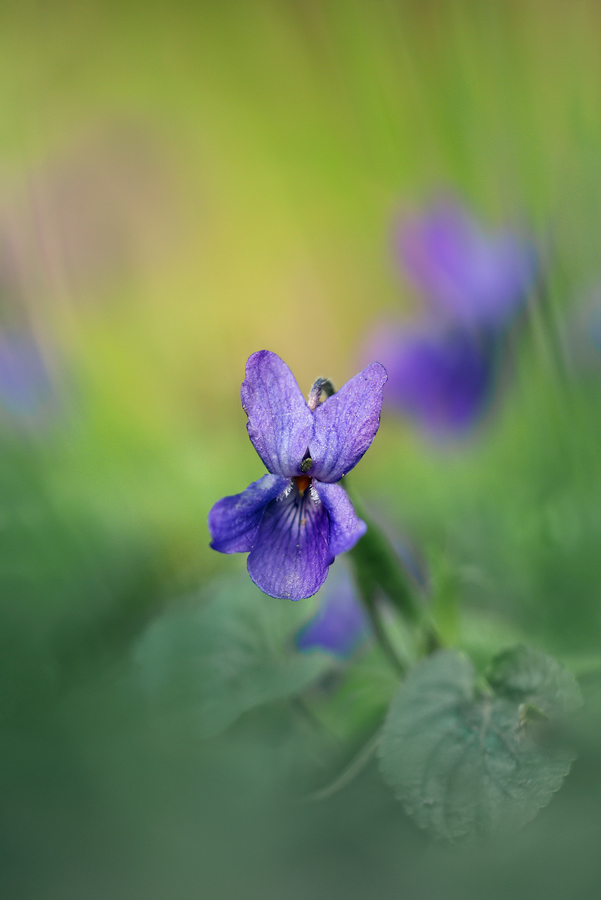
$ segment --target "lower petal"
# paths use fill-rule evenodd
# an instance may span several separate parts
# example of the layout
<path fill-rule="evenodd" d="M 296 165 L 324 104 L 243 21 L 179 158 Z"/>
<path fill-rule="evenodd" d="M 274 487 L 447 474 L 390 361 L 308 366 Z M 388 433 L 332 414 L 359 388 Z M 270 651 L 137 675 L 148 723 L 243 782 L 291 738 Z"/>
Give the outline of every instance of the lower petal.
<path fill-rule="evenodd" d="M 247 567 L 253 582 L 264 592 L 274 597 L 293 600 L 303 599 L 315 594 L 326 579 L 331 556 L 329 548 L 330 528 L 328 512 L 308 489 L 302 495 L 295 485 L 288 496 L 279 500 L 274 500 L 265 508 L 256 542 L 248 558 Z"/>
<path fill-rule="evenodd" d="M 285 490 L 290 480 L 273 474 L 268 474 L 251 484 L 243 493 L 222 498 L 212 507 L 208 517 L 208 526 L 212 538 L 211 547 L 219 552 L 230 553 L 251 551 L 256 542 L 266 505 Z"/>
<path fill-rule="evenodd" d="M 313 486 L 328 513 L 330 524 L 330 564 L 338 554 L 350 550 L 365 533 L 367 529 L 365 522 L 358 518 L 347 494 L 340 485 L 324 483 L 314 480 Z"/>

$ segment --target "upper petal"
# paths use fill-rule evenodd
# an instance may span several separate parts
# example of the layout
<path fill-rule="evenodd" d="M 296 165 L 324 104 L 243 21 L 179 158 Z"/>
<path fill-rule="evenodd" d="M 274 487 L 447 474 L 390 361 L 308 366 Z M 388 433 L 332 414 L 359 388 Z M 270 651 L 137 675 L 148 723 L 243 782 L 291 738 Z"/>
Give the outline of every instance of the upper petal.
<path fill-rule="evenodd" d="M 358 517 L 348 496 L 342 487 L 336 484 L 322 483 L 314 481 L 313 486 L 328 513 L 330 524 L 329 560 L 331 564 L 336 556 L 351 549 L 365 533 L 367 529 L 366 523 Z"/>
<path fill-rule="evenodd" d="M 314 428 L 313 414 L 309 409 L 295 379 L 287 365 L 274 352 L 263 350 L 250 355 L 246 365 L 246 376 L 241 388 L 241 403 L 248 416 L 247 430 L 254 446 L 269 472 L 289 477 L 300 474 L 300 465 L 308 446 Z"/>
<path fill-rule="evenodd" d="M 288 479 L 272 474 L 268 474 L 252 484 L 242 493 L 222 498 L 212 507 L 208 517 L 208 526 L 212 539 L 211 548 L 224 553 L 247 552 L 251 550 L 256 541 L 266 505 L 284 491 L 289 482 Z"/>
<path fill-rule="evenodd" d="M 466 324 L 490 327 L 503 327 L 523 305 L 537 275 L 538 259 L 533 243 L 509 229 L 497 232 L 485 230 L 459 202 L 447 201 L 437 204 L 420 215 L 406 218 L 399 231 L 399 251 L 406 273 L 418 289 L 426 294 L 435 314 L 443 313 Z"/>
<path fill-rule="evenodd" d="M 374 362 L 345 384 L 339 391 L 329 398 L 314 411 L 315 427 L 313 436 L 309 444 L 310 455 L 314 462 L 310 474 L 322 482 L 336 482 L 353 468 L 369 447 L 379 427 L 383 385 L 387 379 L 387 372 L 380 363 Z"/>
<path fill-rule="evenodd" d="M 296 600 L 312 596 L 325 581 L 330 561 L 329 541 L 330 527 L 328 513 L 323 504 L 314 500 L 309 489 L 301 495 L 295 485 L 290 494 L 283 499 L 272 501 L 265 510 L 256 542 L 247 560 L 248 571 L 255 584 L 264 592 L 274 597 Z"/>

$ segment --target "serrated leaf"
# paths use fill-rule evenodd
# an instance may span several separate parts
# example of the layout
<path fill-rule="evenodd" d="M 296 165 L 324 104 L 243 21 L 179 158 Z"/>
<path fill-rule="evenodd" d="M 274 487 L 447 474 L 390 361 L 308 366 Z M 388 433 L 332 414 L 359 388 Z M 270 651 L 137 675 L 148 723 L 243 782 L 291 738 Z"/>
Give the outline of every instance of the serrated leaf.
<path fill-rule="evenodd" d="M 549 717 L 572 711 L 582 704 L 580 689 L 573 675 L 562 667 L 558 661 L 542 652 L 523 645 L 519 645 L 501 653 L 493 659 L 488 675 L 488 680 L 495 693 L 539 709 Z"/>
<path fill-rule="evenodd" d="M 486 695 L 478 690 L 475 670 L 468 659 L 446 649 L 422 661 L 408 676 L 391 704 L 383 734 L 380 756 L 382 774 L 419 826 L 432 829 L 437 835 L 453 840 L 470 834 L 515 829 L 529 821 L 561 785 L 574 755 L 552 744 L 523 717 L 522 700 L 500 694 Z"/>
<path fill-rule="evenodd" d="M 232 724 L 243 712 L 269 701 L 297 694 L 318 678 L 332 663 L 322 654 L 301 655 L 293 647 L 290 638 L 301 621 L 310 614 L 303 600 L 294 604 L 267 597 L 246 579 L 238 579 L 220 583 L 209 598 L 193 597 L 177 607 L 167 611 L 150 625 L 135 647 L 133 677 L 154 713 L 186 713 L 191 719 L 195 732 L 202 737 L 214 736 Z"/>

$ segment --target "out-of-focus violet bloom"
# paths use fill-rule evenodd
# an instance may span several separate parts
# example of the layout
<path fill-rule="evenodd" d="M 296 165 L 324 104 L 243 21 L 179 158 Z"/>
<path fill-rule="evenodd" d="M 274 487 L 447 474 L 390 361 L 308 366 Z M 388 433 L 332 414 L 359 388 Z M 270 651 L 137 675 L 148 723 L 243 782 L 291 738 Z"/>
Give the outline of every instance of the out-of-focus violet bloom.
<path fill-rule="evenodd" d="M 260 350 L 248 359 L 241 394 L 242 405 L 248 416 L 247 429 L 251 440 L 269 473 L 249 486 L 243 493 L 221 499 L 211 509 L 208 519 L 212 548 L 225 553 L 248 552 L 247 568 L 251 578 L 260 589 L 271 596 L 296 600 L 312 596 L 326 580 L 329 567 L 337 555 L 350 549 L 366 531 L 366 524 L 358 518 L 346 493 L 337 482 L 354 467 L 369 447 L 379 427 L 383 386 L 388 376 L 380 363 L 371 364 L 323 402 L 324 379 L 316 381 L 306 402 L 289 368 L 275 353 Z"/>
<path fill-rule="evenodd" d="M 485 231 L 458 202 L 446 201 L 438 204 L 420 216 L 405 219 L 401 224 L 398 235 L 398 251 L 404 270 L 417 289 L 426 296 L 432 307 L 432 311 L 468 325 L 497 328 L 507 323 L 523 305 L 537 275 L 537 256 L 533 244 L 519 238 L 513 230 Z"/>
<path fill-rule="evenodd" d="M 39 348 L 32 338 L 24 334 L 10 333 L 0 333 L 0 406 L 12 415 L 19 416 L 35 415 L 51 396 L 52 390 L 48 372 Z"/>
<path fill-rule="evenodd" d="M 342 659 L 347 659 L 372 632 L 369 619 L 358 597 L 357 592 L 348 569 L 343 565 L 338 565 L 319 595 L 320 602 L 316 613 L 300 630 L 295 637 L 295 646 L 302 652 L 320 650 Z"/>
<path fill-rule="evenodd" d="M 599 302 L 590 318 L 588 325 L 588 331 L 589 337 L 592 343 L 598 351 L 601 351 L 601 302 Z"/>
<path fill-rule="evenodd" d="M 366 354 L 381 361 L 390 375 L 385 397 L 386 404 L 411 418 L 428 431 L 439 436 L 464 434 L 479 421 L 490 405 L 494 395 L 503 341 L 509 324 L 523 306 L 537 275 L 538 265 L 534 245 L 508 229 L 495 232 L 484 230 L 458 202 L 445 200 L 419 215 L 405 218 L 397 233 L 397 250 L 406 274 L 424 297 L 427 313 L 415 323 L 391 322 L 378 325 L 367 340 Z"/>
<path fill-rule="evenodd" d="M 488 333 L 481 334 L 456 326 L 441 329 L 432 324 L 429 328 L 405 328 L 396 324 L 380 326 L 372 335 L 367 351 L 383 362 L 389 377 L 384 400 L 390 407 L 414 420 L 429 431 L 438 434 L 459 434 L 471 428 L 489 408 L 494 392 L 497 369 L 497 343 Z"/>

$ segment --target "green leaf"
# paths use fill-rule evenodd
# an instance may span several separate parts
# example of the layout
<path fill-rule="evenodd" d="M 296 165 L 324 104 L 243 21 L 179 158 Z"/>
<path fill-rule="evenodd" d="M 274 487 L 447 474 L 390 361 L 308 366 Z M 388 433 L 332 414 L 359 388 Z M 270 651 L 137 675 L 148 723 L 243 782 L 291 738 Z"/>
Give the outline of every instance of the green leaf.
<path fill-rule="evenodd" d="M 573 708 L 574 696 L 571 679 L 552 658 L 520 647 L 501 656 L 493 666 L 495 694 L 479 691 L 475 670 L 468 659 L 450 650 L 440 651 L 419 663 L 406 678 L 388 712 L 380 752 L 382 774 L 418 825 L 451 840 L 471 834 L 515 829 L 529 821 L 560 787 L 574 757 L 569 751 L 557 746 L 524 709 L 529 702 L 546 713 Z"/>
<path fill-rule="evenodd" d="M 562 667 L 557 660 L 537 650 L 520 645 L 501 653 L 493 660 L 488 675 L 488 682 L 496 693 L 522 704 L 530 705 L 539 709 L 549 717 L 569 712 L 579 707 L 582 701 L 579 687 L 573 675 Z"/>
<path fill-rule="evenodd" d="M 267 597 L 246 578 L 220 582 L 209 598 L 193 597 L 166 612 L 149 627 L 135 648 L 133 678 L 143 693 L 152 713 L 186 715 L 191 719 L 193 730 L 203 738 L 220 733 L 246 711 L 260 704 L 299 693 L 318 678 L 332 663 L 323 654 L 302 655 L 293 648 L 291 636 L 311 614 L 314 604 L 310 601 L 288 602 Z"/>
<path fill-rule="evenodd" d="M 310 698 L 310 709 L 330 732 L 342 740 L 357 740 L 358 735 L 363 735 L 379 726 L 383 719 L 398 686 L 399 680 L 398 676 L 391 667 L 377 645 L 372 643 L 361 652 L 350 665 L 340 669 L 333 690 L 318 692 Z"/>

